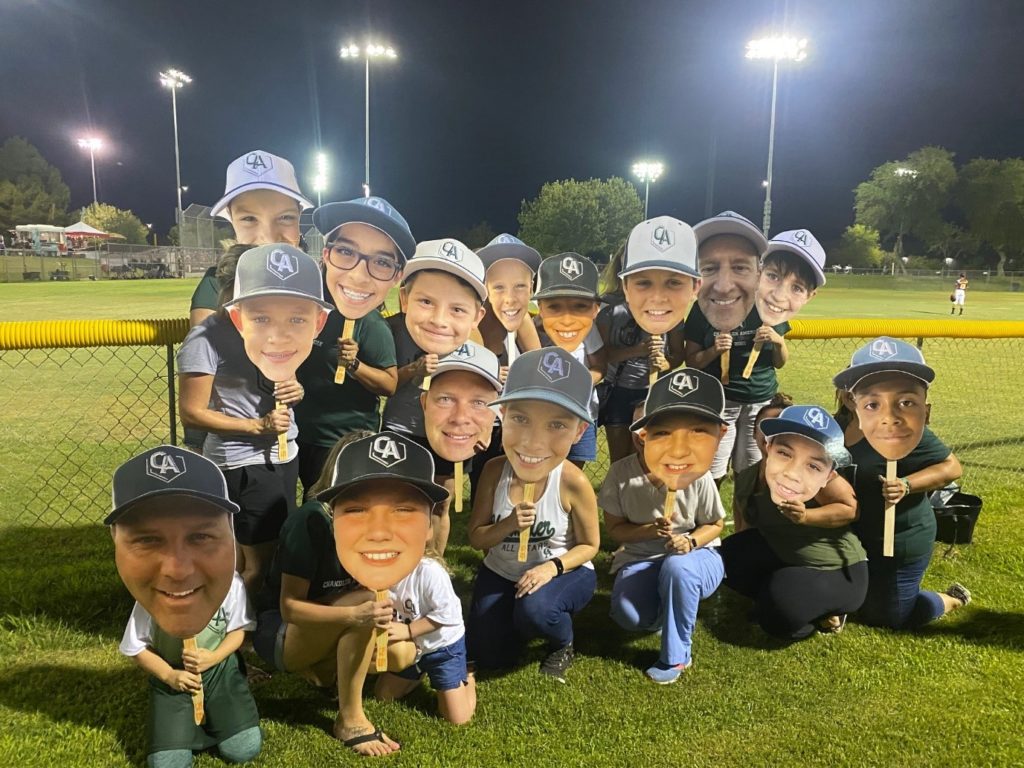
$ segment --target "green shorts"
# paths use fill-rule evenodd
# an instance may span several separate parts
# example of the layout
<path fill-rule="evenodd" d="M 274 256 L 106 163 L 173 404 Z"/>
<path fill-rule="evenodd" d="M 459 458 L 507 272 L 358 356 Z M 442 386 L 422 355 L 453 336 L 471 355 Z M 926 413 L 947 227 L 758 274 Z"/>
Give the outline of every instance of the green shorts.
<path fill-rule="evenodd" d="M 210 748 L 230 737 L 258 725 L 259 717 L 244 671 L 244 662 L 240 663 L 240 657 L 237 652 L 203 674 L 205 722 L 197 727 L 194 723 L 192 696 L 187 693 L 174 690 L 150 676 L 150 686 L 148 724 L 148 754 L 169 750 L 189 750 L 196 752 Z"/>

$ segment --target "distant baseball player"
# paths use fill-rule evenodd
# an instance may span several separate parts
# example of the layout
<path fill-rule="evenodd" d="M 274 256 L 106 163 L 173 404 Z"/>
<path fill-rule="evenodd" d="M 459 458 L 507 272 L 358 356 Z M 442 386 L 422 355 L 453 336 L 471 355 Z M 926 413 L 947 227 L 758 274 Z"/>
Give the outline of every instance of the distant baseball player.
<path fill-rule="evenodd" d="M 954 290 L 951 296 L 952 305 L 951 310 L 951 315 L 955 313 L 956 307 L 959 306 L 959 314 L 962 315 L 964 310 L 966 292 L 969 281 L 964 272 L 960 274 L 954 285 Z"/>

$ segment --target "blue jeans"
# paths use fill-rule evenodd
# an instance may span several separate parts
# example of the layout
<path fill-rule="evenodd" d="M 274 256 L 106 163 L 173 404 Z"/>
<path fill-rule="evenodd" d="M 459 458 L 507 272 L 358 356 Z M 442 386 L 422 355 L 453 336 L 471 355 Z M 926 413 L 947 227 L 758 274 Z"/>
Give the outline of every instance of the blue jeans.
<path fill-rule="evenodd" d="M 921 581 L 930 561 L 930 553 L 916 560 L 900 564 L 892 558 L 876 557 L 868 561 L 869 584 L 866 599 L 858 614 L 860 620 L 867 624 L 895 629 L 910 629 L 922 626 L 942 616 L 944 612 L 943 602 L 937 592 L 920 590 Z"/>
<path fill-rule="evenodd" d="M 699 602 L 714 593 L 724 577 L 724 566 L 716 548 L 703 547 L 685 555 L 675 554 L 660 559 L 639 561 L 623 566 L 616 576 L 611 595 L 610 616 L 621 628 L 632 631 L 653 631 L 662 628 L 660 661 L 666 665 L 689 664 L 691 660 L 692 634 L 695 626 Z"/>
<path fill-rule="evenodd" d="M 568 454 L 567 459 L 571 461 L 594 461 L 597 457 L 597 432 L 595 424 L 590 423 L 579 441 L 572 446 Z"/>
<path fill-rule="evenodd" d="M 498 668 L 514 666 L 527 639 L 538 637 L 545 638 L 550 652 L 573 643 L 572 615 L 580 611 L 590 602 L 596 587 L 596 574 L 592 568 L 580 567 L 556 577 L 532 594 L 517 599 L 515 583 L 498 575 L 482 564 L 476 576 L 467 623 L 467 637 L 468 657 L 481 668 Z"/>

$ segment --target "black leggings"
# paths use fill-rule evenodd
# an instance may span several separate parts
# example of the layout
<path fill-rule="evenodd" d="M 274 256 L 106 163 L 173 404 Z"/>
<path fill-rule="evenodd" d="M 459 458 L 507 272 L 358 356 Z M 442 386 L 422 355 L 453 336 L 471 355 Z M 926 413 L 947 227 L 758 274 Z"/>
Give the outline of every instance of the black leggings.
<path fill-rule="evenodd" d="M 785 639 L 801 639 L 815 632 L 815 621 L 832 615 L 851 613 L 860 608 L 866 596 L 868 584 L 867 561 L 831 570 L 789 565 L 776 556 L 758 529 L 748 529 L 724 538 L 720 551 L 726 570 L 725 585 L 755 601 L 754 614 L 761 627 L 772 636 Z"/>

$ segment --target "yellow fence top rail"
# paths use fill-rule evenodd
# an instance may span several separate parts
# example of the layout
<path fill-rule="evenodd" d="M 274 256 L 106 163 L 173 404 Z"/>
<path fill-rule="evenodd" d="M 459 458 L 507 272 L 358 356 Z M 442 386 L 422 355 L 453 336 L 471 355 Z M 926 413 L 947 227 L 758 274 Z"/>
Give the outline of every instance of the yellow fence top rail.
<path fill-rule="evenodd" d="M 786 339 L 863 338 L 872 338 L 880 336 L 889 336 L 897 338 L 970 338 L 983 339 L 1024 337 L 1024 321 L 935 320 L 891 319 L 815 319 L 791 321 L 792 330 L 786 335 Z"/>

